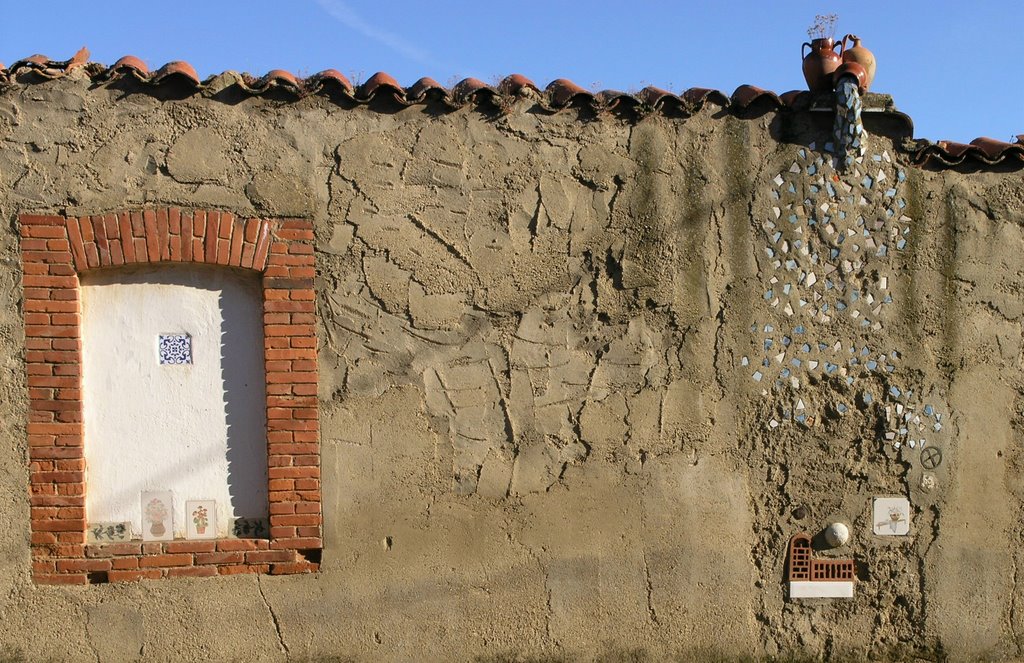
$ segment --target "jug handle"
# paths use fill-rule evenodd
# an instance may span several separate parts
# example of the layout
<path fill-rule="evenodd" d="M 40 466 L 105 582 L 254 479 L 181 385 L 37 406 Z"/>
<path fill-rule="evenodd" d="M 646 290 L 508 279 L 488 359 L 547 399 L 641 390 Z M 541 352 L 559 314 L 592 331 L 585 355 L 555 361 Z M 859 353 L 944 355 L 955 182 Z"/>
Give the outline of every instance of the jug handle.
<path fill-rule="evenodd" d="M 806 56 L 804 53 L 804 46 L 813 50 L 813 46 L 809 43 L 805 42 L 802 44 L 801 51 L 801 59 L 805 58 Z"/>
<path fill-rule="evenodd" d="M 856 35 L 848 34 L 843 37 L 843 38 L 839 45 L 841 46 L 840 55 L 841 56 L 844 54 L 847 46 L 847 39 L 856 39 Z"/>

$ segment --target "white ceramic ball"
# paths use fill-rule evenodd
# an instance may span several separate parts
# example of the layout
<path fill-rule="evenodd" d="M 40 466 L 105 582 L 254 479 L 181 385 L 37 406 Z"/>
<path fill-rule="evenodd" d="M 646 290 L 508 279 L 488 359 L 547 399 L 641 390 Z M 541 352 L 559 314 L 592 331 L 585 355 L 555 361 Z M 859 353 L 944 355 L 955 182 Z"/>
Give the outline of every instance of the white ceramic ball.
<path fill-rule="evenodd" d="M 850 535 L 848 527 L 844 524 L 840 522 L 836 522 L 829 525 L 825 531 L 825 538 L 831 547 L 838 547 L 844 545 L 849 541 Z"/>

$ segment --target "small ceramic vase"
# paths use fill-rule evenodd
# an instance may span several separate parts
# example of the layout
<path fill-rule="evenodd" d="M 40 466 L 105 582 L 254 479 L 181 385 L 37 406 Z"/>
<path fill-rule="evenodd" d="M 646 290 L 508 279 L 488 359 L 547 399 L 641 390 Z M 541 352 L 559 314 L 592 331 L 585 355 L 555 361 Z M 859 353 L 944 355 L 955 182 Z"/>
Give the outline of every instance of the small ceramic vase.
<path fill-rule="evenodd" d="M 832 75 L 842 62 L 840 54 L 834 51 L 836 44 L 832 38 L 820 38 L 802 44 L 803 72 L 806 81 L 811 92 L 816 93 L 832 91 Z M 809 48 L 810 52 L 805 55 L 804 48 Z"/>
<path fill-rule="evenodd" d="M 875 75 L 876 69 L 876 61 L 872 52 L 861 45 L 861 39 L 855 35 L 849 34 L 842 39 L 841 58 L 843 63 L 855 63 L 861 65 L 865 71 L 865 79 L 862 85 L 862 92 L 867 90 L 870 86 Z M 850 47 L 847 47 L 847 40 L 851 40 L 854 44 Z"/>

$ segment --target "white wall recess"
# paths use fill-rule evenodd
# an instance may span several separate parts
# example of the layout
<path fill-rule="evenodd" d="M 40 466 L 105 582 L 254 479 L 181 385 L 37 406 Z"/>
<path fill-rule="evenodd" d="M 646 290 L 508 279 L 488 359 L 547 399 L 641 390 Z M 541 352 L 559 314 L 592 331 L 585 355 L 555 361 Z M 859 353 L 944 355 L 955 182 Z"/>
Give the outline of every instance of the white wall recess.
<path fill-rule="evenodd" d="M 88 487 L 86 505 L 90 522 L 131 522 L 135 536 L 142 534 L 146 525 L 139 496 L 142 491 L 173 491 L 173 536 L 182 538 L 192 515 L 185 513 L 187 499 L 197 497 L 216 501 L 217 512 L 208 519 L 217 526 L 216 536 L 225 538 L 231 518 L 267 518 L 266 388 L 263 361 L 262 294 L 257 276 L 214 267 L 182 265 L 99 271 L 82 277 L 83 394 Z"/>

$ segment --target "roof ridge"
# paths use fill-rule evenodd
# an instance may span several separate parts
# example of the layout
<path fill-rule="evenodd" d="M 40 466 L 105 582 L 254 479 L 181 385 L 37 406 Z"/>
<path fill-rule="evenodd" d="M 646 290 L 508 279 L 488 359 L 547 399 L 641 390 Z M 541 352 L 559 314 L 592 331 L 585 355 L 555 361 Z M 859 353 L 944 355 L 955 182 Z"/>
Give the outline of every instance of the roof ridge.
<path fill-rule="evenodd" d="M 757 114 L 786 109 L 809 110 L 817 97 L 808 91 L 794 90 L 780 94 L 751 85 L 739 85 L 730 96 L 717 89 L 692 87 L 677 94 L 650 85 L 634 93 L 615 90 L 590 91 L 565 78 L 556 79 L 542 89 L 522 74 L 511 74 L 492 86 L 474 78 L 465 78 L 448 89 L 429 77 L 421 78 L 409 87 L 403 87 L 389 74 L 379 71 L 357 86 L 336 69 L 327 69 L 304 78 L 282 69 L 272 69 L 259 78 L 247 73 L 237 74 L 237 84 L 242 91 L 253 96 L 282 92 L 297 99 L 316 95 L 335 96 L 353 104 L 365 105 L 381 98 L 406 106 L 439 102 L 454 110 L 470 104 L 488 104 L 506 112 L 517 98 L 532 98 L 546 111 L 556 113 L 572 107 L 586 106 L 595 112 L 630 112 L 640 116 L 654 111 L 669 115 L 691 116 L 711 104 L 738 115 Z M 56 61 L 40 54 L 19 60 L 7 68 L 0 62 L 0 86 L 54 80 L 82 68 L 95 83 L 108 84 L 127 79 L 153 87 L 171 83 L 181 84 L 200 92 L 212 87 L 212 83 L 230 72 L 224 71 L 201 80 L 193 66 L 185 61 L 171 61 L 152 72 L 143 60 L 133 55 L 125 55 L 110 66 L 88 62 L 89 50 L 83 47 L 70 60 Z M 1013 144 L 982 136 L 967 144 L 950 141 L 912 141 L 911 158 L 914 163 L 944 166 L 958 166 L 969 160 L 988 165 L 1009 161 L 1024 162 L 1024 137 L 1022 133 Z M 900 117 L 909 129 L 913 126 L 910 118 L 891 107 L 882 111 Z"/>

